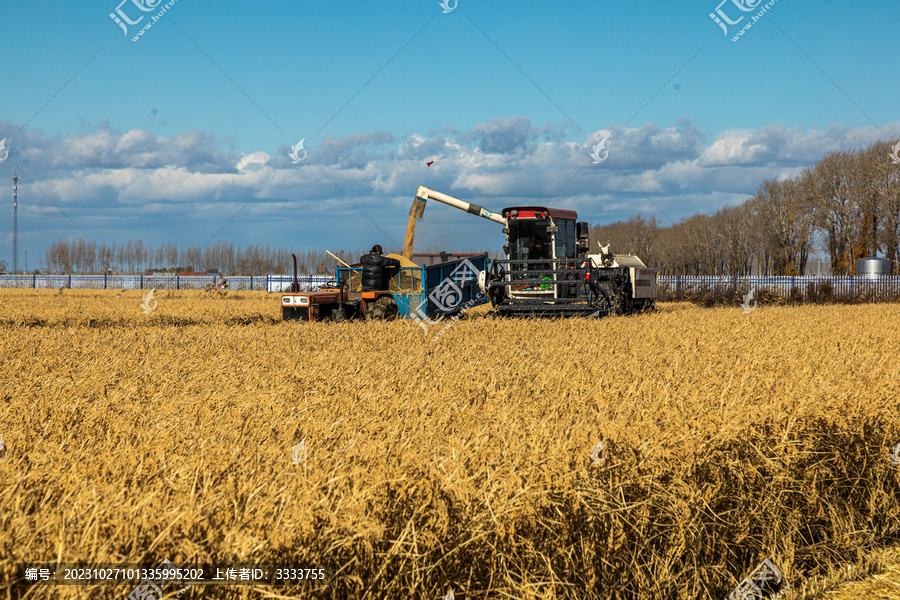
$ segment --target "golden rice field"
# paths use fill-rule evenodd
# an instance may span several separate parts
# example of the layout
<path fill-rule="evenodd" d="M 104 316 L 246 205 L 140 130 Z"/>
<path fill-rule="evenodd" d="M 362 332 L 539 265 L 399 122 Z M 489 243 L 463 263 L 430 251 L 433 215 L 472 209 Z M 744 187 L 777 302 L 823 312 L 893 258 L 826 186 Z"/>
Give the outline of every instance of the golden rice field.
<path fill-rule="evenodd" d="M 276 585 L 165 586 L 165 598 L 441 599 L 452 589 L 455 599 L 723 599 L 766 557 L 779 566 L 792 589 L 783 598 L 851 598 L 813 593 L 828 582 L 861 580 L 879 572 L 879 555 L 900 542 L 900 471 L 888 454 L 900 440 L 900 305 L 818 306 L 702 309 L 688 304 L 665 304 L 654 314 L 596 320 L 494 321 L 478 308 L 431 340 L 443 324 L 426 334 L 414 323 L 281 323 L 278 297 L 260 292 L 157 292 L 157 308 L 144 315 L 139 292 L 0 290 L 0 428 L 6 451 L 0 458 L 0 598 L 127 598 L 133 585 L 34 586 L 23 582 L 19 563 L 260 563 L 324 569 L 325 580 Z M 896 578 L 878 595 L 853 597 L 900 598 Z"/>

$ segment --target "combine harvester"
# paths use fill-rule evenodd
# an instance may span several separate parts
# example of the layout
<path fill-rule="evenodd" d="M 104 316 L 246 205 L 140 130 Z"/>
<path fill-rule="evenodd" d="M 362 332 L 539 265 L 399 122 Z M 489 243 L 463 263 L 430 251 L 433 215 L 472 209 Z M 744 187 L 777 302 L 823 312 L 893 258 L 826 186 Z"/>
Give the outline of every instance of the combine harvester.
<path fill-rule="evenodd" d="M 576 211 L 530 206 L 505 208 L 500 214 L 420 185 L 410 213 L 403 256 L 389 255 L 400 260 L 404 265 L 391 281 L 391 289 L 361 293 L 359 285 L 360 269 L 346 264 L 337 268 L 334 282 L 315 292 L 299 292 L 296 257 L 294 261 L 294 284 L 290 293 L 282 294 L 283 320 L 304 320 L 389 319 L 401 316 L 426 321 L 435 317 L 447 316 L 490 301 L 497 316 L 604 316 L 653 309 L 657 293 L 656 269 L 647 268 L 637 255 L 612 255 L 606 245 L 599 254 L 589 254 L 588 223 L 578 222 Z M 415 220 L 422 217 L 428 199 L 434 200 L 503 225 L 505 259 L 490 261 L 485 254 L 424 266 L 412 263 Z"/>
<path fill-rule="evenodd" d="M 496 313 L 501 316 L 525 315 L 530 316 L 604 316 L 610 314 L 631 314 L 636 311 L 653 309 L 657 293 L 657 272 L 643 263 L 639 257 L 632 255 L 612 255 L 607 244 L 599 254 L 589 254 L 589 223 L 577 221 L 576 211 L 532 206 L 506 207 L 500 214 L 420 185 L 410 213 L 410 226 L 423 215 L 426 201 L 431 199 L 501 224 L 506 238 L 504 249 L 505 259 L 491 261 L 490 274 L 482 272 L 479 277 L 479 287 L 488 297 Z"/>

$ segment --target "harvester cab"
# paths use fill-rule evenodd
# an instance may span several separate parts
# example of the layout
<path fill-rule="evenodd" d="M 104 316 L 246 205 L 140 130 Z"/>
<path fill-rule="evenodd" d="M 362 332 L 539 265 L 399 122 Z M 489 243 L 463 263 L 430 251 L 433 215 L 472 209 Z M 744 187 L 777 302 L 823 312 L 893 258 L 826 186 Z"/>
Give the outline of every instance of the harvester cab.
<path fill-rule="evenodd" d="M 505 208 L 501 214 L 507 219 L 507 225 L 503 231 L 508 238 L 504 248 L 507 260 L 521 266 L 523 278 L 530 280 L 546 280 L 554 279 L 548 275 L 542 275 L 541 271 L 552 270 L 554 264 L 559 264 L 566 268 L 576 266 L 579 257 L 584 259 L 584 253 L 587 247 L 587 223 L 577 223 L 577 215 L 575 211 L 528 206 L 524 207 Z M 513 290 L 527 292 L 525 295 L 553 295 L 550 286 L 543 284 L 544 288 L 533 289 L 533 285 L 523 284 L 512 285 Z M 582 233 L 582 238 L 578 237 L 577 233 Z"/>

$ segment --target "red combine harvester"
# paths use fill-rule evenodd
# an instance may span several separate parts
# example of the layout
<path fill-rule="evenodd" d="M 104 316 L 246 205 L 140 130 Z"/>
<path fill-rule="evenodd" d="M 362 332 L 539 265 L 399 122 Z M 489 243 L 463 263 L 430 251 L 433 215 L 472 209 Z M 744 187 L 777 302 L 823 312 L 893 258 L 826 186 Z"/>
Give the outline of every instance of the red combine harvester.
<path fill-rule="evenodd" d="M 500 214 L 420 185 L 410 215 L 421 217 L 427 200 L 434 200 L 503 225 L 505 259 L 491 261 L 490 273 L 481 272 L 478 287 L 488 296 L 496 314 L 503 316 L 523 315 L 546 316 L 603 316 L 609 314 L 628 314 L 654 308 L 657 292 L 657 272 L 643 263 L 639 257 L 632 255 L 612 255 L 608 247 L 600 247 L 600 254 L 589 254 L 589 224 L 578 220 L 576 211 L 535 206 L 505 207 Z"/>

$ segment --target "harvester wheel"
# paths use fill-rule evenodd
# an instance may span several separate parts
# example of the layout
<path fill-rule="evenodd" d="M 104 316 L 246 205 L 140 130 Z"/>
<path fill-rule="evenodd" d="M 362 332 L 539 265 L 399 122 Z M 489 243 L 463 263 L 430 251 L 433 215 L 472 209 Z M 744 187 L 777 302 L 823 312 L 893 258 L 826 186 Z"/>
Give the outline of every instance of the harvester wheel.
<path fill-rule="evenodd" d="M 501 285 L 490 285 L 494 282 L 502 280 L 505 274 L 505 270 L 500 267 L 498 263 L 493 262 L 491 268 L 491 276 L 487 279 L 486 286 L 486 294 L 492 306 L 495 307 L 502 304 L 505 298 L 506 288 Z"/>
<path fill-rule="evenodd" d="M 603 316 L 607 314 L 615 312 L 613 304 L 608 293 L 603 287 L 598 286 L 591 289 L 592 294 L 590 298 L 590 303 L 593 308 L 599 309 L 598 316 Z"/>

